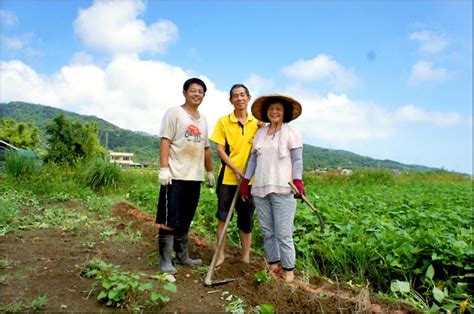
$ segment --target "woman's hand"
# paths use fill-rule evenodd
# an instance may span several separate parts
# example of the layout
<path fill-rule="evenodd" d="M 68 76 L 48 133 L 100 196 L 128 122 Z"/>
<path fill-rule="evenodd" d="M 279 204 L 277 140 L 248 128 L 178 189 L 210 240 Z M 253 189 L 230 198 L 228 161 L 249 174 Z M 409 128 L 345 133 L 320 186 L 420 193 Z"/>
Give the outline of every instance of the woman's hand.
<path fill-rule="evenodd" d="M 249 179 L 247 179 L 243 178 L 241 182 L 240 189 L 240 191 L 239 191 L 241 199 L 245 201 L 246 200 L 250 197 L 249 189 L 248 184 L 249 186 Z"/>
<path fill-rule="evenodd" d="M 301 197 L 306 195 L 303 183 L 301 179 L 295 179 L 294 178 L 293 183 L 296 187 L 298 189 L 299 195 L 295 195 L 296 198 L 301 198 Z"/>

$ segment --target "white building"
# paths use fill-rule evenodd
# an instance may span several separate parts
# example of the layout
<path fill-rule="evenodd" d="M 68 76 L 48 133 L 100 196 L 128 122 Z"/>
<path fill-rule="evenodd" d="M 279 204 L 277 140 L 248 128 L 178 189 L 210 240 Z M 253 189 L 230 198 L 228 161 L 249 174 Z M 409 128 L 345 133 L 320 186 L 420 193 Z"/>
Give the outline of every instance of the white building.
<path fill-rule="evenodd" d="M 110 162 L 118 164 L 124 166 L 143 166 L 139 163 L 135 163 L 132 158 L 133 158 L 134 154 L 133 153 L 119 152 L 114 152 L 110 151 Z"/>

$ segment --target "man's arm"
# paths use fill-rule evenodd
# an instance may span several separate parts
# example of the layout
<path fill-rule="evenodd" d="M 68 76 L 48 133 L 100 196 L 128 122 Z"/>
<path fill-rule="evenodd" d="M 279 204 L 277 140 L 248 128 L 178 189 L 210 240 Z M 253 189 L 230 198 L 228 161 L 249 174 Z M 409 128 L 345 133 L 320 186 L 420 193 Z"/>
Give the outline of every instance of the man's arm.
<path fill-rule="evenodd" d="M 212 156 L 210 147 L 205 147 L 205 167 L 207 172 L 211 172 L 213 171 L 212 160 Z"/>
<path fill-rule="evenodd" d="M 241 170 L 236 167 L 233 163 L 230 158 L 225 151 L 225 146 L 220 144 L 216 144 L 216 150 L 219 157 L 236 175 L 238 180 L 243 177 L 243 174 Z"/>
<path fill-rule="evenodd" d="M 171 141 L 169 139 L 165 138 L 162 137 L 160 140 L 160 168 L 167 168 L 169 167 L 169 163 L 170 145 Z"/>
<path fill-rule="evenodd" d="M 206 147 L 205 150 L 205 168 L 207 172 L 208 181 L 208 185 L 209 187 L 213 187 L 215 184 L 215 180 L 212 163 L 212 156 L 210 147 Z"/>

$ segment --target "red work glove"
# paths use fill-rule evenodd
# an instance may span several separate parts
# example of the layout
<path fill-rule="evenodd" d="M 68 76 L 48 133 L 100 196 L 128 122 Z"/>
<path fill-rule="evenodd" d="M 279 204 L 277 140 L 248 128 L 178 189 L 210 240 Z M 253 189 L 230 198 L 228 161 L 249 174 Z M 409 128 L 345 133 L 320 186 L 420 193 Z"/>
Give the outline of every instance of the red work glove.
<path fill-rule="evenodd" d="M 293 182 L 293 183 L 296 187 L 298 189 L 299 195 L 295 195 L 296 198 L 301 198 L 301 196 L 305 195 L 304 185 L 303 184 L 302 180 L 298 179 L 294 179 Z"/>
<path fill-rule="evenodd" d="M 249 179 L 247 179 L 243 178 L 241 182 L 240 189 L 239 194 L 240 192 L 240 197 L 244 200 L 248 199 L 250 196 L 249 189 L 248 184 L 249 186 Z"/>

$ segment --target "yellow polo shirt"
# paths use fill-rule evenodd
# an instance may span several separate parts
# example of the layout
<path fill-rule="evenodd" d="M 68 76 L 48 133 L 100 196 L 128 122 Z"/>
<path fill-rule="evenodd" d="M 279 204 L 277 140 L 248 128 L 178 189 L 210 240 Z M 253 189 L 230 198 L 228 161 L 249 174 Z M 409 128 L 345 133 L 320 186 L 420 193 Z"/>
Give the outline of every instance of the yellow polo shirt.
<path fill-rule="evenodd" d="M 217 144 L 223 145 L 233 164 L 243 172 L 251 149 L 254 137 L 258 129 L 258 125 L 259 121 L 250 113 L 247 113 L 247 118 L 244 125 L 242 125 L 233 112 L 221 117 L 216 124 L 210 139 Z M 220 178 L 222 175 L 222 170 L 224 170 L 222 184 L 231 185 L 237 185 L 238 182 L 234 172 L 224 164 L 222 164 L 219 173 Z"/>

